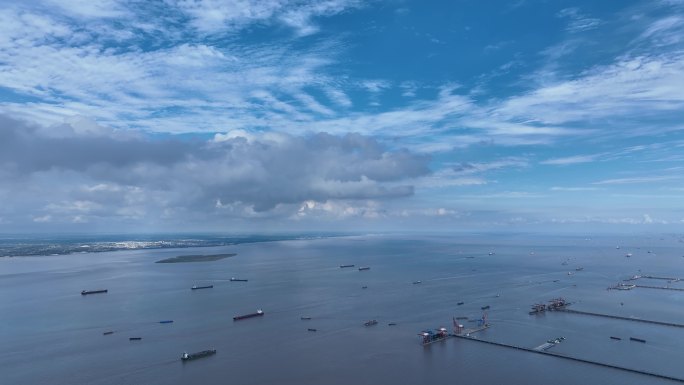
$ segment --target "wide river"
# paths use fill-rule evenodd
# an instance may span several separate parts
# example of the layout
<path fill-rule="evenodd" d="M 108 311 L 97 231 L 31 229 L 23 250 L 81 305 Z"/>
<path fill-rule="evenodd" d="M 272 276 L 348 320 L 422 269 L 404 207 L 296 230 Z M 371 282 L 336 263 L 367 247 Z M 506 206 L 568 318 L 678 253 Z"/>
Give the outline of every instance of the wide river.
<path fill-rule="evenodd" d="M 467 328 L 476 327 L 486 305 L 489 329 L 472 334 L 473 338 L 532 348 L 559 337 L 566 337 L 548 352 L 684 379 L 684 328 L 560 312 L 529 316 L 530 305 L 559 297 L 572 301 L 571 309 L 684 324 L 684 291 L 637 288 L 630 290 L 605 290 L 632 275 L 684 278 L 684 242 L 675 235 L 631 237 L 561 237 L 522 235 L 390 236 L 385 235 L 271 242 L 202 248 L 125 251 L 59 256 L 0 258 L 0 384 L 368 384 L 613 384 L 617 385 L 670 384 L 675 381 L 457 338 L 422 346 L 418 332 L 441 327 L 452 329 L 452 317 L 470 317 L 459 321 Z M 181 255 L 237 253 L 234 257 L 208 262 L 157 264 L 157 260 Z M 684 282 L 642 278 L 631 283 L 684 289 Z M 217 355 L 182 363 L 181 353 L 216 348 Z M 233 322 L 233 316 L 257 311 L 264 310 L 265 316 Z M 106 294 L 80 295 L 83 289 L 109 289 Z M 211 289 L 191 290 L 192 285 L 214 285 Z M 376 326 L 364 326 L 365 320 L 378 320 Z M 230 282 L 232 276 L 249 282 Z M 646 343 L 631 341 L 630 337 L 642 338 Z"/>

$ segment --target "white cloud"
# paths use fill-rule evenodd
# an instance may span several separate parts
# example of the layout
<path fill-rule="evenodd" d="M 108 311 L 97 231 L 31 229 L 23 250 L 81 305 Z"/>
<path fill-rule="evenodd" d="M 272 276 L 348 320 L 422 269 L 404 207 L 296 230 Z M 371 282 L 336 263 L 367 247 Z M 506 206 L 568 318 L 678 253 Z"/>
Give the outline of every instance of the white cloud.
<path fill-rule="evenodd" d="M 468 162 L 457 164 L 452 167 L 453 171 L 459 174 L 467 174 L 482 173 L 493 170 L 497 170 L 507 168 L 514 168 L 518 169 L 528 167 L 528 162 L 525 158 L 519 157 L 508 157 L 485 163 L 483 162 Z"/>
<path fill-rule="evenodd" d="M 565 31 L 572 33 L 577 33 L 594 29 L 598 27 L 601 23 L 601 19 L 593 18 L 583 15 L 578 8 L 566 8 L 558 12 L 557 17 L 561 18 L 565 18 L 570 19 Z"/>
<path fill-rule="evenodd" d="M 540 164 L 557 165 L 567 165 L 583 163 L 588 163 L 593 162 L 599 159 L 603 154 L 591 154 L 589 155 L 579 155 L 567 157 L 548 159 L 540 162 Z"/>
<path fill-rule="evenodd" d="M 50 215 L 45 215 L 43 216 L 35 217 L 33 218 L 33 222 L 40 223 L 47 223 L 52 221 L 52 216 Z"/>
<path fill-rule="evenodd" d="M 595 191 L 600 189 L 596 187 L 565 187 L 555 186 L 550 188 L 551 191 L 561 191 L 572 192 L 576 192 Z"/>
<path fill-rule="evenodd" d="M 350 95 L 360 87 L 372 103 L 379 103 L 378 95 L 396 86 L 382 79 L 341 82 L 327 71 L 341 53 L 334 43 L 321 45 L 291 55 L 289 43 L 250 46 L 233 43 L 221 48 L 207 44 L 178 44 L 152 51 L 142 51 L 133 44 L 130 51 L 104 49 L 95 37 L 77 46 L 46 40 L 50 35 L 68 36 L 77 32 L 76 26 L 25 10 L 5 9 L 0 14 L 8 24 L 3 31 L 8 35 L 25 34 L 29 39 L 5 41 L 0 54 L 0 82 L 15 92 L 34 98 L 34 102 L 2 102 L 0 108 L 15 115 L 46 124 L 52 124 L 75 115 L 91 117 L 100 123 L 118 128 L 137 128 L 151 131 L 184 132 L 270 129 L 275 131 L 302 133 L 314 129 L 340 134 L 352 131 L 389 138 L 398 138 L 402 144 L 426 151 L 444 151 L 490 140 L 499 145 L 551 144 L 561 137 L 594 135 L 607 129 L 603 127 L 576 127 L 608 118 L 626 122 L 643 117 L 674 116 L 684 105 L 682 86 L 684 69 L 682 55 L 676 51 L 663 55 L 622 56 L 614 64 L 594 68 L 572 79 L 545 83 L 519 96 L 479 103 L 469 95 L 459 95 L 459 85 L 444 85 L 434 99 L 415 99 L 415 82 L 403 82 L 397 87 L 413 99 L 407 105 L 378 113 L 347 111 L 356 104 Z M 362 5 L 358 2 L 334 1 L 320 3 L 256 2 L 244 0 L 219 7 L 212 1 L 183 1 L 175 4 L 197 19 L 216 18 L 224 28 L 269 20 L 293 7 L 310 16 L 336 14 Z M 51 62 L 49 68 L 38 63 Z"/>
<path fill-rule="evenodd" d="M 57 7 L 63 12 L 71 16 L 93 19 L 102 18 L 129 17 L 125 1 L 113 0 L 71 0 L 67 1 L 59 0 L 41 0 L 49 7 Z"/>
<path fill-rule="evenodd" d="M 654 219 L 648 214 L 645 214 L 641 217 L 620 217 L 598 216 L 583 216 L 577 217 L 553 218 L 550 220 L 552 223 L 571 224 L 593 223 L 600 224 L 634 225 L 666 224 L 670 224 L 668 220 Z"/>
<path fill-rule="evenodd" d="M 387 215 L 377 202 L 370 200 L 365 202 L 360 205 L 357 202 L 353 204 L 343 201 L 332 201 L 318 202 L 309 200 L 302 203 L 298 210 L 291 218 L 299 220 L 313 218 L 338 219 L 344 219 L 352 217 L 370 219 L 378 219 Z"/>
<path fill-rule="evenodd" d="M 660 46 L 677 44 L 682 42 L 684 38 L 681 36 L 684 32 L 684 18 L 680 15 L 672 15 L 655 21 L 642 33 L 639 39 L 641 41 L 646 40 L 653 44 L 659 45 Z"/>
<path fill-rule="evenodd" d="M 643 176 L 645 177 L 640 177 L 620 178 L 603 180 L 592 183 L 592 184 L 597 185 L 610 185 L 631 184 L 654 183 L 675 180 L 682 178 L 678 176 Z"/>
<path fill-rule="evenodd" d="M 306 36 L 317 32 L 318 28 L 311 20 L 316 17 L 330 16 L 341 13 L 351 8 L 356 8 L 363 5 L 359 0 L 298 1 L 294 0 L 234 0 L 227 2 L 216 0 L 174 0 L 172 4 L 191 17 L 194 27 L 200 31 L 209 33 L 228 32 L 239 30 L 255 23 L 267 23 L 277 20 L 294 29 L 299 36 Z"/>
<path fill-rule="evenodd" d="M 507 120 L 519 120 L 535 122 L 543 127 L 591 122 L 597 119 L 614 119 L 619 122 L 631 123 L 630 119 L 642 119 L 673 117 L 684 107 L 684 89 L 678 85 L 684 84 L 684 51 L 660 56 L 642 56 L 620 59 L 613 65 L 598 67 L 578 78 L 542 86 L 524 95 L 511 98 L 499 105 L 492 108 L 492 113 L 498 115 Z"/>

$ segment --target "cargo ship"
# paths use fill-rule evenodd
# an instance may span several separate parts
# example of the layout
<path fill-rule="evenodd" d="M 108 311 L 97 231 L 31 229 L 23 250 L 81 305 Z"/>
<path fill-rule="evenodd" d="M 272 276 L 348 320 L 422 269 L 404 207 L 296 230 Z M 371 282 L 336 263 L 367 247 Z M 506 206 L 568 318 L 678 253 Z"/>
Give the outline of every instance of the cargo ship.
<path fill-rule="evenodd" d="M 248 279 L 243 279 L 232 277 L 230 280 L 230 281 L 235 282 L 248 282 Z"/>
<path fill-rule="evenodd" d="M 206 350 L 194 353 L 189 354 L 186 352 L 182 353 L 181 360 L 183 361 L 187 361 L 205 357 L 210 356 L 216 354 L 216 350 L 214 349 L 209 349 L 211 350 Z"/>
<path fill-rule="evenodd" d="M 199 286 L 195 285 L 191 287 L 191 291 L 192 290 L 206 289 L 213 288 L 213 285 Z"/>
<path fill-rule="evenodd" d="M 370 270 L 370 267 L 359 267 L 358 270 L 361 271 Z"/>
<path fill-rule="evenodd" d="M 259 309 L 254 313 L 247 314 L 243 315 L 239 315 L 234 317 L 233 318 L 234 321 L 251 318 L 261 316 L 265 315 L 264 314 L 264 312 L 260 309 Z"/>
<path fill-rule="evenodd" d="M 99 290 L 83 290 L 81 293 L 81 295 L 95 294 L 100 293 L 106 293 L 109 291 L 106 289 L 101 289 Z"/>
<path fill-rule="evenodd" d="M 349 265 L 340 265 L 340 268 L 348 268 L 356 266 L 353 264 L 347 264 Z"/>

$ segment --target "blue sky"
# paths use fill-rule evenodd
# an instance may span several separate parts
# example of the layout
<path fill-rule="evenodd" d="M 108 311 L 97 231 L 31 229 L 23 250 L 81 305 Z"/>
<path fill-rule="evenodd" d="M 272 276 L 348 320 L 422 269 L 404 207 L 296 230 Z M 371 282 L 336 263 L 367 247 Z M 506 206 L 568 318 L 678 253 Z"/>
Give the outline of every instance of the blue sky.
<path fill-rule="evenodd" d="M 679 231 L 684 224 L 684 1 L 411 1 L 166 0 L 162 1 L 102 0 L 0 2 L 0 232 L 103 231 L 276 231 L 298 229 L 363 230 L 486 230 Z"/>

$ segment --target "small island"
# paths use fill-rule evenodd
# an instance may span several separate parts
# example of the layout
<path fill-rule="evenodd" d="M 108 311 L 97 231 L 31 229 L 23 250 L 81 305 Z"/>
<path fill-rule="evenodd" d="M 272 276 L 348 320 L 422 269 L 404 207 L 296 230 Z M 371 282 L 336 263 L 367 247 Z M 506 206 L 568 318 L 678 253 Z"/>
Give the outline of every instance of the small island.
<path fill-rule="evenodd" d="M 178 263 L 201 262 L 208 262 L 220 260 L 226 258 L 234 256 L 238 254 L 232 253 L 226 254 L 202 255 L 188 255 L 178 256 L 157 261 L 154 263 Z"/>

